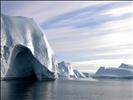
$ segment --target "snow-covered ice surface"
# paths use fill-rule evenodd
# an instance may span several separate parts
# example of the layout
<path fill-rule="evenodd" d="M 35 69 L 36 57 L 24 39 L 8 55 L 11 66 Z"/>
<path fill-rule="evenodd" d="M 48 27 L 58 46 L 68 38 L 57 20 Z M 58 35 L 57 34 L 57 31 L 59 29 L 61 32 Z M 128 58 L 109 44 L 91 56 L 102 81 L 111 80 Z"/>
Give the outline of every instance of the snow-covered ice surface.
<path fill-rule="evenodd" d="M 3 15 L 2 13 L 1 18 L 1 77 L 4 78 L 17 78 L 28 77 L 34 74 L 35 74 L 37 78 L 41 79 L 45 78 L 44 79 L 50 78 L 48 79 L 54 79 L 56 76 L 56 63 L 54 54 L 46 38 L 46 37 L 40 27 L 35 23 L 33 19 L 19 16 L 11 16 Z"/>
<path fill-rule="evenodd" d="M 118 68 L 113 68 L 109 67 L 111 68 L 100 67 L 96 73 L 95 73 L 94 77 L 104 77 L 109 78 L 107 77 L 116 78 L 133 78 L 133 72 L 132 65 L 125 64 L 121 64 Z"/>

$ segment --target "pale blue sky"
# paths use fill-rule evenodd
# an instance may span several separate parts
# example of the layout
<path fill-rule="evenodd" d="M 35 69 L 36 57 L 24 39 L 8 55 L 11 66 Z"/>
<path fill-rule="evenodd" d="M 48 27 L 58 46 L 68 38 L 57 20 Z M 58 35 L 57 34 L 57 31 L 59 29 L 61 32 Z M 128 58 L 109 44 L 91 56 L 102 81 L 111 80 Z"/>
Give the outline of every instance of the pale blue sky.
<path fill-rule="evenodd" d="M 9 15 L 18 16 L 24 16 L 32 18 L 41 26 L 45 33 L 51 46 L 57 57 L 59 61 L 63 60 L 71 62 L 75 65 L 75 68 L 82 70 L 89 71 L 93 71 L 97 69 L 97 68 L 101 66 L 114 67 L 118 67 L 122 63 L 128 63 L 132 64 L 133 60 L 133 32 L 132 27 L 133 15 L 133 8 L 132 1 L 61 1 L 63 2 L 55 1 L 24 1 L 18 2 L 14 1 L 3 1 L 2 4 L 2 13 Z"/>

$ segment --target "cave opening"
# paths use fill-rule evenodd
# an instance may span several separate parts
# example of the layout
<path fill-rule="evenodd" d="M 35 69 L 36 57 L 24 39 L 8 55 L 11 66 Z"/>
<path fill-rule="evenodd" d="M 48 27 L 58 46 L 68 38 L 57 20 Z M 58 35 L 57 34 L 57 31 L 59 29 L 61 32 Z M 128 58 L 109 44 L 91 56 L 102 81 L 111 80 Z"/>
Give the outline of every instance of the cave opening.
<path fill-rule="evenodd" d="M 34 58 L 30 50 L 26 47 L 21 45 L 17 45 L 17 47 L 16 45 L 12 53 L 12 63 L 9 69 L 8 68 L 7 77 L 9 76 L 9 78 L 16 79 L 24 79 L 33 80 L 37 80 L 36 74 L 35 74 L 33 66 L 34 64 Z"/>

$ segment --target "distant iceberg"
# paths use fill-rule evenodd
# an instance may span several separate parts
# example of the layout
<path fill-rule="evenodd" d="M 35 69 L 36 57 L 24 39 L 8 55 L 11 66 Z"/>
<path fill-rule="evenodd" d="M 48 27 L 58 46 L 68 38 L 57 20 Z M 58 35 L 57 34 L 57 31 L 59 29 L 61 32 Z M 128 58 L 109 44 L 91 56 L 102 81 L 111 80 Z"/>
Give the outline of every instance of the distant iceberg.
<path fill-rule="evenodd" d="M 72 78 L 76 77 L 74 73 L 73 69 L 70 63 L 68 62 L 63 61 L 59 63 L 58 64 L 58 72 L 59 78 L 67 78 L 74 77 Z"/>
<path fill-rule="evenodd" d="M 119 67 L 119 68 L 123 68 L 131 70 L 133 70 L 133 65 L 127 64 L 122 63 Z"/>
<path fill-rule="evenodd" d="M 78 78 L 85 78 L 86 77 L 81 71 L 74 69 L 75 76 Z"/>
<path fill-rule="evenodd" d="M 59 63 L 58 64 L 58 72 L 59 78 L 68 78 L 66 79 L 73 78 L 85 78 L 84 74 L 81 72 L 75 69 L 74 70 L 72 64 L 68 62 L 63 61 Z"/>
<path fill-rule="evenodd" d="M 132 65 L 124 64 L 125 63 L 121 64 L 118 68 L 110 68 L 100 67 L 96 73 L 95 73 L 94 77 L 97 78 L 133 78 L 133 68 L 132 70 L 133 66 Z"/>

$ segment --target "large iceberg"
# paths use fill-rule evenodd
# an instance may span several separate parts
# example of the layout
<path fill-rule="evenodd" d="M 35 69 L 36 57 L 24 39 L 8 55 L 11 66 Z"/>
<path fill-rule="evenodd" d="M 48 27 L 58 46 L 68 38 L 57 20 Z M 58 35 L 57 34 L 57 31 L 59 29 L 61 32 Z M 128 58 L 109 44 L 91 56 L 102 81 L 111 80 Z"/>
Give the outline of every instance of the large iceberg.
<path fill-rule="evenodd" d="M 55 79 L 57 76 L 56 68 L 57 64 L 56 63 L 54 54 L 48 42 L 44 33 L 41 29 L 34 21 L 33 19 L 19 16 L 13 16 L 3 15 L 2 13 L 1 18 L 1 77 L 2 79 L 15 78 L 19 78 L 32 77 L 34 76 L 39 79 Z"/>
<path fill-rule="evenodd" d="M 131 65 L 126 64 L 122 64 L 117 68 L 113 68 L 109 67 L 111 68 L 100 67 L 96 73 L 95 73 L 94 77 L 101 78 L 133 78 L 133 68 L 132 70 L 133 66 Z"/>

